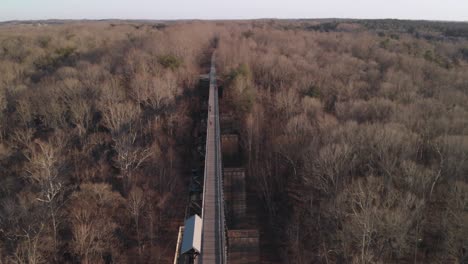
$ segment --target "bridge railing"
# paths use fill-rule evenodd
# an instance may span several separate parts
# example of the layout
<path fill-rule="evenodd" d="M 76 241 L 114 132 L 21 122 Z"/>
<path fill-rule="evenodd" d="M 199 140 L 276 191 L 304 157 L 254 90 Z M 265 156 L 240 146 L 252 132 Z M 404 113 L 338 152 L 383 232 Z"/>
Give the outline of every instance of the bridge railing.
<path fill-rule="evenodd" d="M 222 226 L 222 240 L 221 245 L 223 246 L 222 251 L 224 263 L 227 263 L 227 233 L 227 227 L 225 215 L 224 185 L 222 160 L 221 151 L 221 132 L 220 128 L 219 107 L 218 89 L 216 79 L 215 54 L 213 54 L 211 64 L 212 65 L 211 70 L 210 78 L 212 78 L 211 82 L 215 90 L 214 96 L 215 118 L 215 134 L 217 145 L 216 153 L 217 153 L 217 166 L 218 187 L 220 195 L 220 200 L 222 204 L 220 207 L 220 211 Z"/>

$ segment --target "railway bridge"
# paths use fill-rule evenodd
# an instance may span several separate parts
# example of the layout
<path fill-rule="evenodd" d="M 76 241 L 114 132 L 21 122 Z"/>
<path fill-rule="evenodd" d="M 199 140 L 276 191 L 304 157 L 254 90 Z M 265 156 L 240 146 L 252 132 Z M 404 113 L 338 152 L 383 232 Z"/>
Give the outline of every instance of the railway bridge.
<path fill-rule="evenodd" d="M 209 76 L 209 90 L 206 139 L 205 159 L 201 214 L 191 216 L 186 220 L 183 228 L 179 232 L 178 244 L 174 263 L 222 264 L 227 263 L 226 227 L 224 205 L 221 147 L 221 137 L 219 115 L 218 90 L 216 80 L 215 53 L 212 54 L 211 61 L 211 66 Z M 183 258 L 178 257 L 185 254 Z"/>

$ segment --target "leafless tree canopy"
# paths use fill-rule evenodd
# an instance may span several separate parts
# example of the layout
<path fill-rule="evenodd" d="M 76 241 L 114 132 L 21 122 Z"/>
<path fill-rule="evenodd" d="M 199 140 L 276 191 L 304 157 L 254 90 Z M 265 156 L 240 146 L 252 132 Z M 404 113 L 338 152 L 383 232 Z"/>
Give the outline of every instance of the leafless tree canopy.
<path fill-rule="evenodd" d="M 436 262 L 461 263 L 467 260 L 467 240 L 459 237 L 468 233 L 468 225 L 457 221 L 466 221 L 466 210 L 450 209 L 467 202 L 454 203 L 452 199 L 467 185 L 467 175 L 468 79 L 466 50 L 467 36 L 457 34 L 467 28 L 467 24 L 454 24 L 452 29 L 430 22 L 386 21 L 354 21 L 347 23 L 340 21 L 274 21 L 266 22 L 239 23 L 220 35 L 218 66 L 226 76 L 224 93 L 240 118 L 237 125 L 248 157 L 248 173 L 256 179 L 258 193 L 264 204 L 264 212 L 271 221 L 265 231 L 277 234 L 278 260 L 285 263 L 428 263 Z M 457 211 L 457 217 L 452 217 L 453 210 Z M 454 227 L 460 234 L 451 233 Z"/>
<path fill-rule="evenodd" d="M 177 229 L 183 220 L 189 167 L 187 160 L 194 140 L 193 123 L 203 104 L 196 88 L 199 75 L 205 73 L 213 43 L 217 40 L 217 69 L 225 106 L 232 110 L 234 131 L 238 132 L 246 161 L 246 170 L 258 203 L 257 218 L 266 219 L 259 227 L 262 233 L 274 234 L 270 240 L 260 242 L 273 246 L 261 248 L 262 256 L 275 255 L 280 263 L 465 263 L 468 259 L 468 28 L 467 23 L 379 20 L 257 20 L 253 21 L 187 21 L 161 23 L 131 21 L 32 23 L 0 23 L 0 263 L 171 263 Z"/>

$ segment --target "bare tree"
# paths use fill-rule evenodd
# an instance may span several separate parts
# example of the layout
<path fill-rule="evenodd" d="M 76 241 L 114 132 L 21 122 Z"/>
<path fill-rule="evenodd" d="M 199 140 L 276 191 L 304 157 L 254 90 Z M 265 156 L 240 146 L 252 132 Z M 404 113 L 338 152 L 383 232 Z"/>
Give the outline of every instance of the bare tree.
<path fill-rule="evenodd" d="M 318 152 L 311 146 L 312 149 L 304 156 L 305 160 L 305 164 L 304 168 L 307 175 L 311 175 L 305 178 L 306 182 L 313 182 L 316 188 L 317 188 L 328 194 L 336 194 L 338 190 L 346 180 L 355 162 L 355 158 L 353 154 L 353 150 L 351 146 L 347 144 L 329 144 L 322 147 Z"/>
<path fill-rule="evenodd" d="M 132 126 L 132 124 L 139 116 L 141 111 L 139 106 L 129 102 L 121 102 L 109 101 L 105 103 L 105 107 L 103 111 L 103 119 L 106 126 L 110 129 L 112 134 L 114 135 L 118 134 L 121 130 L 125 128 L 124 126 Z"/>
<path fill-rule="evenodd" d="M 61 152 L 64 146 L 65 135 L 58 133 L 53 143 L 50 143 L 38 141 L 32 146 L 30 146 L 30 152 L 27 156 L 29 163 L 27 166 L 27 176 L 31 181 L 39 186 L 41 190 L 40 194 L 36 199 L 40 202 L 45 204 L 49 211 L 52 229 L 54 234 L 54 247 L 56 250 L 58 245 L 57 238 L 59 223 L 59 211 L 63 204 L 63 201 L 61 196 L 64 189 L 64 185 L 59 173 L 62 160 Z"/>
<path fill-rule="evenodd" d="M 0 217 L 0 229 L 1 237 L 15 243 L 14 251 L 12 255 L 7 259 L 7 263 L 46 263 L 52 261 L 55 253 L 53 237 L 49 235 L 48 231 L 49 221 L 49 213 L 46 206 L 36 200 L 36 194 L 26 191 L 17 194 L 18 202 L 10 201 L 4 201 L 2 204 L 2 213 Z"/>
<path fill-rule="evenodd" d="M 91 125 L 93 112 L 92 113 L 92 108 L 89 102 L 83 98 L 75 98 L 69 102 L 69 109 L 71 116 L 72 122 L 76 125 L 78 132 L 80 136 L 84 135 Z"/>
<path fill-rule="evenodd" d="M 397 190 L 392 188 L 388 191 L 384 191 L 384 182 L 382 177 L 369 176 L 364 179 L 358 179 L 351 184 L 338 198 L 338 214 L 342 220 L 343 230 L 341 234 L 344 252 L 350 252 L 350 257 L 354 257 L 358 263 L 371 263 L 391 258 L 400 257 L 410 254 L 413 245 L 412 241 L 416 241 L 418 234 L 412 230 L 415 225 L 419 220 L 423 203 L 423 201 L 412 194 Z M 354 253 L 354 245 L 358 245 L 359 251 Z"/>
<path fill-rule="evenodd" d="M 32 107 L 28 99 L 30 99 L 27 97 L 21 97 L 23 98 L 19 98 L 16 102 L 16 111 L 18 120 L 21 126 L 26 127 L 27 127 L 30 121 L 32 120 L 33 116 L 33 112 Z"/>
<path fill-rule="evenodd" d="M 143 208 L 145 204 L 145 200 L 144 193 L 142 189 L 138 187 L 133 187 L 130 191 L 127 201 L 127 207 L 134 221 L 137 235 L 138 245 L 139 254 L 141 255 L 142 254 L 141 247 L 141 240 L 139 226 L 141 211 Z"/>
<path fill-rule="evenodd" d="M 46 261 L 40 250 L 40 245 L 38 244 L 42 241 L 40 239 L 44 228 L 44 224 L 42 223 L 36 228 L 32 228 L 31 226 L 27 229 L 23 230 L 23 234 L 19 235 L 23 240 L 16 249 L 14 256 L 13 263 L 24 264 L 39 264 L 46 263 Z"/>
<path fill-rule="evenodd" d="M 80 191 L 73 193 L 69 207 L 71 227 L 73 234 L 73 239 L 71 245 L 73 252 L 79 256 L 82 263 L 88 264 L 97 262 L 104 252 L 109 251 L 117 253 L 119 249 L 119 245 L 117 240 L 114 235 L 114 231 L 117 226 L 115 218 L 118 213 L 117 209 L 123 204 L 123 198 L 117 193 L 112 191 L 109 184 L 81 184 Z"/>
<path fill-rule="evenodd" d="M 275 98 L 275 102 L 279 110 L 285 115 L 287 119 L 291 118 L 297 111 L 298 110 L 298 106 L 300 106 L 300 103 L 297 92 L 295 91 L 293 87 L 288 88 L 290 89 L 283 88 L 277 93 Z"/>
<path fill-rule="evenodd" d="M 468 243 L 468 212 L 466 209 L 468 205 L 468 184 L 461 181 L 455 181 L 452 191 L 453 190 L 449 196 L 449 204 L 446 216 L 449 223 L 447 232 L 448 242 L 448 253 L 457 259 L 458 263 L 463 263 L 468 260 L 468 253 L 467 249 Z"/>
<path fill-rule="evenodd" d="M 152 154 L 151 149 L 139 146 L 136 143 L 137 136 L 137 132 L 131 130 L 126 133 L 118 135 L 114 140 L 115 144 L 115 149 L 118 155 L 115 157 L 115 161 L 122 174 L 124 178 L 124 187 L 125 191 L 128 191 L 128 187 L 132 184 L 130 184 L 133 179 L 131 174 L 142 165 Z"/>
<path fill-rule="evenodd" d="M 131 84 L 132 90 L 132 95 L 138 102 L 149 106 L 155 109 L 159 109 L 164 106 L 172 102 L 172 101 L 178 93 L 178 86 L 177 79 L 171 71 L 165 71 L 162 76 L 157 76 L 156 78 L 153 74 L 145 73 L 140 73 L 135 76 L 132 80 Z"/>
<path fill-rule="evenodd" d="M 30 148 L 33 144 L 32 143 L 34 131 L 34 129 L 27 127 L 21 127 L 16 129 L 13 133 L 12 137 L 12 141 L 16 144 L 17 147 L 21 148 L 25 151 L 29 153 Z"/>
<path fill-rule="evenodd" d="M 139 168 L 143 163 L 147 159 L 152 155 L 150 148 L 138 146 L 137 139 L 140 133 L 136 121 L 141 111 L 138 105 L 127 102 L 125 103 L 111 103 L 107 104 L 104 114 L 104 121 L 106 126 L 110 128 L 114 144 L 114 149 L 116 150 L 117 154 L 114 160 L 117 166 L 121 170 L 121 175 L 124 179 L 124 186 L 125 192 L 128 192 L 132 176 L 133 171 Z"/>

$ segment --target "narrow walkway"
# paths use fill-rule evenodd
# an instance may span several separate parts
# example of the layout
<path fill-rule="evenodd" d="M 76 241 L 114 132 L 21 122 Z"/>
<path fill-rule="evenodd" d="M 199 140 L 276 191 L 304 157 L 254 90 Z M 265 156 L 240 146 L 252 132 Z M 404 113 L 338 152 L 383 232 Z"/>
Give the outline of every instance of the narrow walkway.
<path fill-rule="evenodd" d="M 203 198 L 202 217 L 203 221 L 201 253 L 198 259 L 200 264 L 222 264 L 226 263 L 226 242 L 225 227 L 224 204 L 222 174 L 221 149 L 220 144 L 219 110 L 218 105 L 218 90 L 216 84 L 215 53 L 213 54 L 211 61 L 210 78 L 209 95 L 207 129 L 206 145 L 205 168 Z"/>

